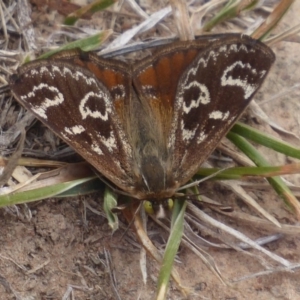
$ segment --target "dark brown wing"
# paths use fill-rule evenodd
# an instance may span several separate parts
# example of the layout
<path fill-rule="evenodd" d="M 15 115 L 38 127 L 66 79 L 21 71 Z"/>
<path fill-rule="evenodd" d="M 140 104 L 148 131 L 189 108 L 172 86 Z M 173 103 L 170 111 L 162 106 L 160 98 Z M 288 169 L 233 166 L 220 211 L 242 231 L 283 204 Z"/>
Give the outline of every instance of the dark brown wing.
<path fill-rule="evenodd" d="M 172 196 L 181 183 L 180 181 L 174 180 L 173 167 L 173 156 L 168 145 L 169 139 L 174 122 L 176 93 L 181 76 L 199 53 L 200 49 L 205 49 L 212 40 L 205 38 L 200 41 L 176 42 L 159 49 L 151 56 L 133 66 L 133 73 L 132 78 L 135 91 L 137 95 L 133 102 L 130 110 L 131 120 L 131 125 L 128 132 L 133 132 L 132 139 L 132 144 L 135 145 L 135 160 L 140 167 L 138 170 L 139 174 L 136 181 L 136 190 L 145 191 L 141 198 L 154 199 L 163 199 Z M 134 128 L 139 128 L 138 132 L 134 132 Z"/>
<path fill-rule="evenodd" d="M 178 84 L 181 77 L 186 68 L 190 65 L 201 50 L 207 47 L 208 41 L 207 39 L 199 41 L 178 42 L 162 47 L 159 50 L 155 51 L 153 55 L 137 64 L 133 68 L 133 83 L 138 97 L 143 104 L 144 105 L 149 105 L 156 119 L 157 124 L 161 127 L 160 129 L 163 133 L 166 141 L 171 129 L 173 120 L 176 93 Z"/>
<path fill-rule="evenodd" d="M 124 128 L 124 104 L 131 96 L 131 75 L 129 66 L 121 62 L 101 59 L 94 55 L 71 50 L 62 52 L 49 59 L 34 61 L 19 68 L 18 73 L 10 77 L 10 87 L 17 100 L 25 107 L 34 113 L 36 117 L 51 129 L 90 163 L 103 175 L 123 190 L 130 192 L 134 184 L 130 174 L 132 163 L 132 148 L 128 141 Z"/>
<path fill-rule="evenodd" d="M 166 175 L 171 178 L 174 185 L 181 185 L 190 179 L 196 172 L 202 163 L 215 148 L 220 140 L 227 132 L 239 117 L 263 82 L 275 58 L 274 54 L 266 45 L 247 36 L 236 34 L 220 36 L 213 40 L 209 37 L 205 40 L 175 43 L 157 53 L 152 57 L 135 67 L 133 74 L 133 82 L 140 99 L 149 106 L 149 114 L 153 124 L 157 124 L 157 132 L 163 132 L 164 145 L 159 141 L 155 141 L 162 152 L 166 152 L 168 158 L 165 162 Z"/>
<path fill-rule="evenodd" d="M 173 154 L 172 166 L 176 178 L 184 183 L 194 175 L 204 161 L 215 148 L 221 139 L 238 119 L 264 81 L 275 59 L 272 50 L 262 43 L 245 36 L 236 36 L 223 41 L 216 42 L 207 49 L 201 52 L 180 78 L 176 95 L 175 105 L 174 124 L 169 139 L 169 146 Z"/>

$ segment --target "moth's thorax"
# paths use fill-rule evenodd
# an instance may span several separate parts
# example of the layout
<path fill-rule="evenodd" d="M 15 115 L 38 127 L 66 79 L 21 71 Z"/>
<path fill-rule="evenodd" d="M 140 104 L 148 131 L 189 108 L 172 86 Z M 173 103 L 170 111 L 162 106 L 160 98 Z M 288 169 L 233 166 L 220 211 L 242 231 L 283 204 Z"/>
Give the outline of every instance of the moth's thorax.
<path fill-rule="evenodd" d="M 149 156 L 142 160 L 141 169 L 142 181 L 143 181 L 146 188 L 150 191 L 156 192 L 165 189 L 166 185 L 166 176 L 165 171 L 158 157 L 154 156 Z"/>
<path fill-rule="evenodd" d="M 168 164 L 160 157 L 153 155 L 149 155 L 141 158 L 140 165 L 138 169 L 135 189 L 134 194 L 136 198 L 143 200 L 153 200 L 158 201 L 162 200 L 167 199 L 173 196 L 175 192 L 178 187 L 173 177 L 172 172 L 169 172 L 166 167 Z"/>

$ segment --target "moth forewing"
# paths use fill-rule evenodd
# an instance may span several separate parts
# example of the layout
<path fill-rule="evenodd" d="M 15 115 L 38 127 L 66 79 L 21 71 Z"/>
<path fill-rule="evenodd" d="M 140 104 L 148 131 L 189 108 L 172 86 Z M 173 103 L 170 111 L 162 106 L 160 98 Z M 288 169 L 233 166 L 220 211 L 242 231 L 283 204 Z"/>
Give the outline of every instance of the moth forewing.
<path fill-rule="evenodd" d="M 175 103 L 174 126 L 170 135 L 170 147 L 174 149 L 173 170 L 175 179 L 180 179 L 182 184 L 188 181 L 196 172 L 204 161 L 215 148 L 220 140 L 229 130 L 245 109 L 263 82 L 275 59 L 272 50 L 262 43 L 245 36 L 236 37 L 214 43 L 200 53 L 188 67 L 179 79 Z"/>
<path fill-rule="evenodd" d="M 132 191 L 133 184 L 132 177 L 128 176 L 132 163 L 132 148 L 129 143 L 114 106 L 115 102 L 108 88 L 93 75 L 89 69 L 64 61 L 47 59 L 29 63 L 18 69 L 18 73 L 10 77 L 10 87 L 16 99 L 26 108 L 35 114 L 35 116 L 59 136 L 102 174 L 120 188 L 128 192 Z"/>

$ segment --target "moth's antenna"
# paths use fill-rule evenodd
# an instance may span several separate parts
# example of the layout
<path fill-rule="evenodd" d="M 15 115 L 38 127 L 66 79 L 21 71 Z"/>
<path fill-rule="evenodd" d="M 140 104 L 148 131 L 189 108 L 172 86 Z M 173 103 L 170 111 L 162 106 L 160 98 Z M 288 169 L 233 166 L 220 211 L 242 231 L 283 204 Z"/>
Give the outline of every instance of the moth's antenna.
<path fill-rule="evenodd" d="M 105 184 L 114 192 L 118 193 L 118 194 L 130 197 L 132 197 L 132 195 L 123 191 L 123 190 L 118 189 L 116 186 L 114 186 L 106 179 L 91 165 L 90 166 L 91 168 L 97 177 Z"/>
<path fill-rule="evenodd" d="M 176 192 L 181 190 L 189 188 L 197 185 L 207 180 L 212 178 L 226 170 L 230 168 L 224 168 L 222 169 L 221 169 L 214 173 L 201 179 L 190 183 L 180 187 L 181 188 L 178 188 Z"/>
<path fill-rule="evenodd" d="M 134 213 L 133 216 L 132 220 L 130 221 L 127 227 L 121 237 L 120 239 L 121 241 L 129 229 L 132 224 L 133 224 L 134 220 L 134 218 L 137 214 L 141 208 L 141 206 L 143 203 L 143 201 L 140 201 L 140 203 Z"/>

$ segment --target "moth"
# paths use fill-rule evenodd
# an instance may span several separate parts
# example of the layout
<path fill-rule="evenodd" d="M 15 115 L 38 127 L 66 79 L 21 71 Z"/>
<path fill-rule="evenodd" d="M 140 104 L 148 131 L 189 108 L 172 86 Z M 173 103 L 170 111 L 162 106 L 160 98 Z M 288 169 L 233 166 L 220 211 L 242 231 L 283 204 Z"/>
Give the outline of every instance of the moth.
<path fill-rule="evenodd" d="M 191 178 L 240 116 L 264 81 L 275 59 L 272 50 L 261 42 L 240 34 L 226 34 L 215 36 L 205 36 L 198 40 L 172 43 L 166 46 L 156 49 L 152 55 L 133 64 L 129 64 L 119 60 L 101 58 L 92 53 L 85 53 L 78 50 L 63 51 L 48 58 L 31 62 L 21 66 L 9 80 L 10 87 L 15 98 L 27 109 L 76 151 L 100 173 L 119 189 L 136 199 L 160 202 L 173 196 L 179 188 Z"/>

